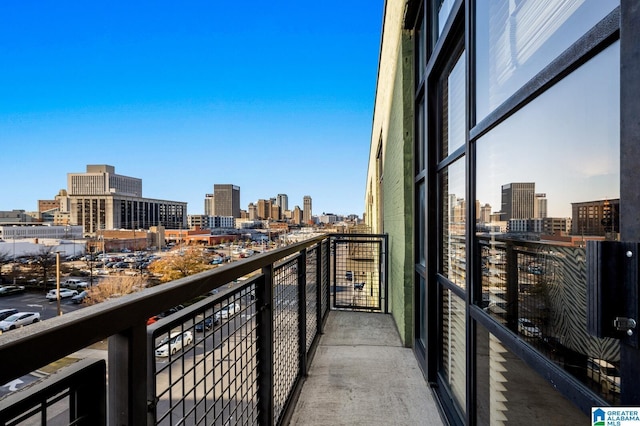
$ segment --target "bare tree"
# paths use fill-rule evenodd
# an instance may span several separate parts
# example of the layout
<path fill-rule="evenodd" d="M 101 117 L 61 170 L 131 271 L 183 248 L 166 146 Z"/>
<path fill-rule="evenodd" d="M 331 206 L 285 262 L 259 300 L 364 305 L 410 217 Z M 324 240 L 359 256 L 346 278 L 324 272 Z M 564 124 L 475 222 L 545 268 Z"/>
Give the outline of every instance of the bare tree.
<path fill-rule="evenodd" d="M 13 256 L 11 255 L 7 252 L 0 252 L 0 283 L 1 285 L 3 281 L 2 278 L 2 267 L 6 264 L 13 262 Z"/>
<path fill-rule="evenodd" d="M 33 260 L 33 265 L 43 277 L 42 282 L 43 285 L 46 289 L 47 278 L 50 272 L 52 274 L 52 269 L 56 262 L 56 256 L 54 250 L 54 246 L 41 246 L 38 251 L 29 255 Z"/>

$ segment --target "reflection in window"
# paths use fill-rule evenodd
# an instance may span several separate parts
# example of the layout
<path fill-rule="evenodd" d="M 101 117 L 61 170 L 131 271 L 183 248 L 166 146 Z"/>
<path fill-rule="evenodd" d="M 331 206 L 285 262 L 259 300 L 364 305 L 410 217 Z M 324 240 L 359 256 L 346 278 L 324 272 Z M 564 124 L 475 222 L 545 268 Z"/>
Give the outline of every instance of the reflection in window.
<path fill-rule="evenodd" d="M 461 410 L 465 410 L 466 393 L 465 389 L 466 383 L 466 367 L 465 362 L 466 358 L 465 325 L 465 302 L 447 289 L 443 295 L 443 316 L 442 320 L 443 326 L 442 357 L 442 371 L 445 380 L 449 385 L 458 403 Z"/>
<path fill-rule="evenodd" d="M 427 348 L 427 332 L 426 323 L 427 319 L 426 312 L 426 285 L 424 277 L 420 276 L 417 276 L 416 279 L 418 283 L 418 298 L 417 302 L 418 314 L 418 318 L 416 326 L 418 330 L 418 337 L 421 343 L 423 348 Z"/>
<path fill-rule="evenodd" d="M 483 327 L 478 325 L 476 335 L 477 353 L 476 357 L 477 375 L 477 424 L 487 425 L 512 424 L 534 424 L 557 425 L 588 424 L 588 418 L 570 402 L 561 396 L 550 384 L 502 345 L 500 341 Z"/>
<path fill-rule="evenodd" d="M 614 339 L 598 339 L 587 334 L 586 240 L 618 239 L 616 214 L 619 200 L 619 44 L 615 43 L 481 138 L 476 143 L 477 174 L 476 183 L 477 204 L 492 211 L 476 217 L 476 230 L 482 270 L 482 298 L 480 303 L 485 312 L 504 325 L 545 356 L 613 403 L 618 403 L 619 390 L 614 381 L 594 372 L 594 364 L 616 367 L 619 361 L 619 344 Z M 590 214 L 600 217 L 600 226 L 587 226 Z"/>
<path fill-rule="evenodd" d="M 442 127 L 443 131 L 440 147 L 440 159 L 443 159 L 465 144 L 465 136 L 466 132 L 465 123 L 465 63 L 464 54 L 462 54 L 448 74 L 447 78 L 443 80 L 443 86 L 442 91 L 443 97 L 442 101 L 443 109 L 442 117 L 443 123 Z"/>
<path fill-rule="evenodd" d="M 440 272 L 452 282 L 464 288 L 466 275 L 466 245 L 465 241 L 466 235 L 465 169 L 464 157 L 455 162 L 440 173 L 442 212 L 441 210 L 442 224 L 441 228 L 442 236 L 442 266 Z"/>
<path fill-rule="evenodd" d="M 512 1 L 494 0 L 478 0 L 476 8 L 477 94 L 477 119 L 480 120 L 503 102 L 618 5 L 618 0 L 587 1 L 583 0 L 518 0 Z"/>
<path fill-rule="evenodd" d="M 418 201 L 417 199 L 418 219 L 417 230 L 418 234 L 416 235 L 417 247 L 418 261 L 421 265 L 426 266 L 425 237 L 425 222 L 426 218 L 425 205 L 425 185 L 424 181 L 419 184 L 418 190 Z"/>
<path fill-rule="evenodd" d="M 444 29 L 444 27 L 448 19 L 454 4 L 456 0 L 442 0 L 438 9 L 438 35 L 441 35 Z"/>

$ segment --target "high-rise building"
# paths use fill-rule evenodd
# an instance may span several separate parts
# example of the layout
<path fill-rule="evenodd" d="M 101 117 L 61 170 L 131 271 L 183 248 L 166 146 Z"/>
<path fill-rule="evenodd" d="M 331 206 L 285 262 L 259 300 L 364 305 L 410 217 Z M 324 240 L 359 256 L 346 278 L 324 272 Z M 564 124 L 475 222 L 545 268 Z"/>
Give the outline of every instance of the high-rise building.
<path fill-rule="evenodd" d="M 251 220 L 256 220 L 258 217 L 257 207 L 255 204 L 251 203 L 249 203 L 248 208 L 248 219 Z"/>
<path fill-rule="evenodd" d="M 276 204 L 272 204 L 270 218 L 274 220 L 279 220 L 281 217 L 281 211 L 280 206 Z"/>
<path fill-rule="evenodd" d="M 302 211 L 299 206 L 295 205 L 294 209 L 292 212 L 292 222 L 297 225 L 301 224 L 303 220 L 303 216 Z"/>
<path fill-rule="evenodd" d="M 276 198 L 276 202 L 279 207 L 281 212 L 288 210 L 288 198 L 287 194 L 278 194 Z"/>
<path fill-rule="evenodd" d="M 235 218 L 240 218 L 240 187 L 232 184 L 214 184 L 214 216 L 231 216 Z"/>
<path fill-rule="evenodd" d="M 142 179 L 115 174 L 115 166 L 105 165 L 86 165 L 86 173 L 68 173 L 67 177 L 68 183 L 68 196 L 82 196 L 117 195 L 137 197 L 142 197 Z"/>
<path fill-rule="evenodd" d="M 70 221 L 72 225 L 82 225 L 85 233 L 89 235 L 96 235 L 99 230 L 122 229 L 147 229 L 152 226 L 163 226 L 167 228 L 187 228 L 187 203 L 183 202 L 152 199 L 142 197 L 142 180 L 140 179 L 115 174 L 115 167 L 108 165 L 87 165 L 87 173 L 68 173 L 68 193 Z"/>
<path fill-rule="evenodd" d="M 260 199 L 257 204 L 257 218 L 261 220 L 265 220 L 270 218 L 271 214 L 271 202 L 270 200 Z"/>
<path fill-rule="evenodd" d="M 511 219 L 528 219 L 534 217 L 534 209 L 535 183 L 511 183 L 502 185 L 502 206 L 503 220 L 507 221 Z"/>
<path fill-rule="evenodd" d="M 572 203 L 572 210 L 571 233 L 574 235 L 597 236 L 604 236 L 610 233 L 619 233 L 620 199 L 612 199 L 610 200 L 602 200 Z"/>
<path fill-rule="evenodd" d="M 534 214 L 533 218 L 547 218 L 547 199 L 545 193 L 535 193 Z"/>
<path fill-rule="evenodd" d="M 312 219 L 312 201 L 311 197 L 307 195 L 303 197 L 303 221 L 305 224 L 309 223 Z"/>
<path fill-rule="evenodd" d="M 214 199 L 215 201 L 214 194 L 207 194 L 205 195 L 204 206 L 204 214 L 208 216 L 213 216 L 214 214 L 215 206 Z"/>

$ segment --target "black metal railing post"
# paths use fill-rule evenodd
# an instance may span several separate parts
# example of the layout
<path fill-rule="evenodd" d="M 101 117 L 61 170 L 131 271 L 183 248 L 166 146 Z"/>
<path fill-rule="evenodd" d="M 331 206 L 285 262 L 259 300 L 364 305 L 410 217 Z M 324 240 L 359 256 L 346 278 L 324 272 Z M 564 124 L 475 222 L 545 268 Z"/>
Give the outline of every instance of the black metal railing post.
<path fill-rule="evenodd" d="M 263 278 L 256 283 L 256 299 L 257 343 L 258 347 L 257 352 L 258 361 L 257 365 L 258 375 L 258 424 L 263 425 L 270 425 L 274 424 L 274 385 L 273 366 L 274 358 L 273 354 L 274 348 L 273 315 L 273 265 L 262 268 Z"/>
<path fill-rule="evenodd" d="M 306 260 L 307 260 L 306 249 L 300 251 L 300 255 L 297 260 L 298 280 L 297 278 L 298 290 L 298 297 L 299 301 L 298 306 L 299 343 L 299 348 L 300 370 L 302 376 L 306 376 L 308 371 L 307 368 L 307 346 L 306 342 L 307 328 L 306 289 L 307 283 Z"/>
<path fill-rule="evenodd" d="M 109 337 L 108 344 L 108 367 L 109 423 L 116 425 L 134 425 L 147 423 L 147 363 L 148 357 L 147 350 L 146 323 L 139 323 L 120 333 Z"/>

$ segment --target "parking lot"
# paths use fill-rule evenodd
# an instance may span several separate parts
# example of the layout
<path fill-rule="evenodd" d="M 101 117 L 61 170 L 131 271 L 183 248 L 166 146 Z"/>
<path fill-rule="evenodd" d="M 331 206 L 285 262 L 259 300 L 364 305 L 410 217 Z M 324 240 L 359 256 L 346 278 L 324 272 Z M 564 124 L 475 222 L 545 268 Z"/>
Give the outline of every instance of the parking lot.
<path fill-rule="evenodd" d="M 57 301 L 50 301 L 45 298 L 45 291 L 43 290 L 40 292 L 33 292 L 31 291 L 20 294 L 0 297 L 0 309 L 14 308 L 26 312 L 39 312 L 41 316 L 41 320 L 45 320 L 57 316 Z M 74 311 L 83 307 L 83 304 L 75 304 L 71 302 L 70 298 L 65 299 L 61 299 L 60 305 L 62 314 Z"/>

